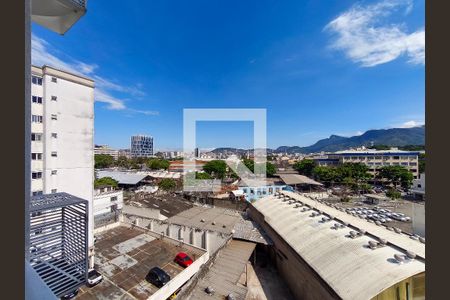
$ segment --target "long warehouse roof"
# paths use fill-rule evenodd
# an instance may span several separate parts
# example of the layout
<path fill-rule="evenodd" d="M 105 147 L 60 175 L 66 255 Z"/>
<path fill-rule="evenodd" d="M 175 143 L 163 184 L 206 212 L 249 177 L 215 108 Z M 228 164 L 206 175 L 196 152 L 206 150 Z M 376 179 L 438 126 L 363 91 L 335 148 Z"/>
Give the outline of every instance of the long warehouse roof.
<path fill-rule="evenodd" d="M 265 222 L 283 238 L 297 253 L 342 299 L 369 299 L 395 284 L 407 278 L 425 271 L 425 245 L 418 241 L 410 239 L 408 235 L 389 231 L 384 228 L 352 216 L 336 209 L 298 194 L 282 190 L 280 196 L 270 196 L 260 199 L 251 205 L 265 217 Z M 400 264 L 394 256 L 396 254 L 404 258 L 407 250 L 417 254 L 416 259 L 406 259 Z M 387 245 L 373 249 L 369 248 L 369 241 L 376 243 L 382 239 L 387 240 Z M 350 231 L 354 234 L 359 231 L 363 233 L 352 239 Z M 337 230 L 335 224 L 341 225 Z"/>

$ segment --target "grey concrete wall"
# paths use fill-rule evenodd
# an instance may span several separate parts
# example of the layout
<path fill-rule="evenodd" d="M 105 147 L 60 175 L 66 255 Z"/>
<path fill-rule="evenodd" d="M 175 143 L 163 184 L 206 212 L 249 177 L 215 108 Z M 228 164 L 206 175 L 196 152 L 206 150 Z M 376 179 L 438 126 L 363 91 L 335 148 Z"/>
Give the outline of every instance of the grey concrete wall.
<path fill-rule="evenodd" d="M 169 222 L 161 220 L 126 214 L 123 214 L 122 221 L 126 223 L 133 223 L 138 226 L 146 228 L 174 239 L 181 240 L 185 243 L 193 245 L 207 250 L 210 254 L 215 252 L 232 236 L 214 231 L 204 230 L 193 228 L 176 224 L 170 224 Z"/>
<path fill-rule="evenodd" d="M 315 300 L 340 299 L 340 298 L 317 274 L 268 224 L 264 221 L 264 216 L 251 206 L 250 205 L 249 213 L 250 217 L 262 227 L 272 240 L 274 244 L 271 248 L 271 257 L 275 263 L 278 271 L 288 286 L 295 299 Z"/>

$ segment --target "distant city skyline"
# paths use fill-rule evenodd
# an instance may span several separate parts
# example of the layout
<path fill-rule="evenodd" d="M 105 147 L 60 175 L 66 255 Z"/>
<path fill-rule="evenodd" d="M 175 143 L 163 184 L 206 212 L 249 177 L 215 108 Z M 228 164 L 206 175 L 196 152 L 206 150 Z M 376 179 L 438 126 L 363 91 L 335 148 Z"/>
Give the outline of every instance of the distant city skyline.
<path fill-rule="evenodd" d="M 145 2 L 138 5 L 128 2 L 90 2 L 89 12 L 63 38 L 33 23 L 32 58 L 35 65 L 45 64 L 81 74 L 95 80 L 95 144 L 107 144 L 116 149 L 128 148 L 130 136 L 140 133 L 154 136 L 156 149 L 182 149 L 182 117 L 184 108 L 267 108 L 268 148 L 286 145 L 307 146 L 331 135 L 353 136 L 370 129 L 417 126 L 424 123 L 424 45 L 424 1 L 397 0 L 393 1 L 332 2 L 326 1 L 287 1 L 282 4 L 266 1 L 257 1 L 212 3 L 201 1 L 185 3 Z M 251 124 L 237 122 L 237 124 L 205 124 L 197 133 L 199 148 L 231 147 L 252 148 Z M 137 12 L 146 11 L 145 17 Z M 104 18 L 112 14 L 116 18 Z"/>

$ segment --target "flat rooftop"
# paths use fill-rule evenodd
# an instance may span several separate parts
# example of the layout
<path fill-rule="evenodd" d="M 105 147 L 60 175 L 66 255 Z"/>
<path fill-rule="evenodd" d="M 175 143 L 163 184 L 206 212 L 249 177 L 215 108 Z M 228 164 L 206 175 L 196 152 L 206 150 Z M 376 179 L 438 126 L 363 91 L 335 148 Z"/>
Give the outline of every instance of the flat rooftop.
<path fill-rule="evenodd" d="M 136 227 L 119 226 L 96 235 L 97 240 L 95 244 L 96 257 L 95 258 L 95 268 L 103 275 L 104 279 L 101 283 L 91 288 L 84 286 L 81 289 L 77 299 L 146 299 L 159 289 L 145 280 L 145 277 L 150 269 L 157 266 L 164 270 L 170 275 L 172 279 L 184 269 L 172 261 L 178 252 L 186 252 L 194 261 L 205 253 L 205 251 L 185 244 L 181 246 L 164 239 L 158 239 L 144 230 Z"/>
<path fill-rule="evenodd" d="M 158 195 L 148 194 L 142 199 L 135 196 L 129 200 L 137 202 L 142 203 L 142 207 L 154 209 L 159 209 L 161 214 L 169 218 L 189 209 L 193 207 L 193 204 L 185 200 L 180 197 L 169 195 Z"/>

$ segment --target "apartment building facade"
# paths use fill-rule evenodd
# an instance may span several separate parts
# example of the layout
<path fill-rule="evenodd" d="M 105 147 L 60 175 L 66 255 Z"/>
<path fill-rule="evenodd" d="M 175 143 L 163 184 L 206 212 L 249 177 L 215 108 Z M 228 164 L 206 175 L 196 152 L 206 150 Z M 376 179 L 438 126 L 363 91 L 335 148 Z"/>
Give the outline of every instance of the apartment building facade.
<path fill-rule="evenodd" d="M 94 150 L 94 154 L 97 155 L 103 154 L 104 155 L 108 155 L 112 156 L 115 160 L 117 160 L 119 156 L 119 150 L 110 148 L 109 146 L 105 145 L 95 145 Z"/>
<path fill-rule="evenodd" d="M 152 157 L 153 155 L 153 137 L 145 135 L 134 135 L 136 136 L 131 136 L 131 144 L 130 151 L 131 157 Z"/>
<path fill-rule="evenodd" d="M 372 175 L 376 174 L 377 169 L 383 166 L 402 166 L 408 169 L 413 175 L 416 180 L 419 175 L 419 163 L 418 159 L 420 152 L 416 151 L 403 151 L 395 149 L 387 150 L 380 150 L 364 149 L 362 150 L 349 150 L 336 152 L 328 156 L 331 160 L 339 159 L 339 163 L 362 163 L 368 166 L 369 171 Z"/>
<path fill-rule="evenodd" d="M 94 168 L 94 80 L 48 66 L 38 67 L 32 65 L 31 76 L 31 155 L 31 194 L 35 196 L 64 192 L 88 201 L 89 223 L 89 246 L 93 246 L 93 220 L 92 215 Z"/>

